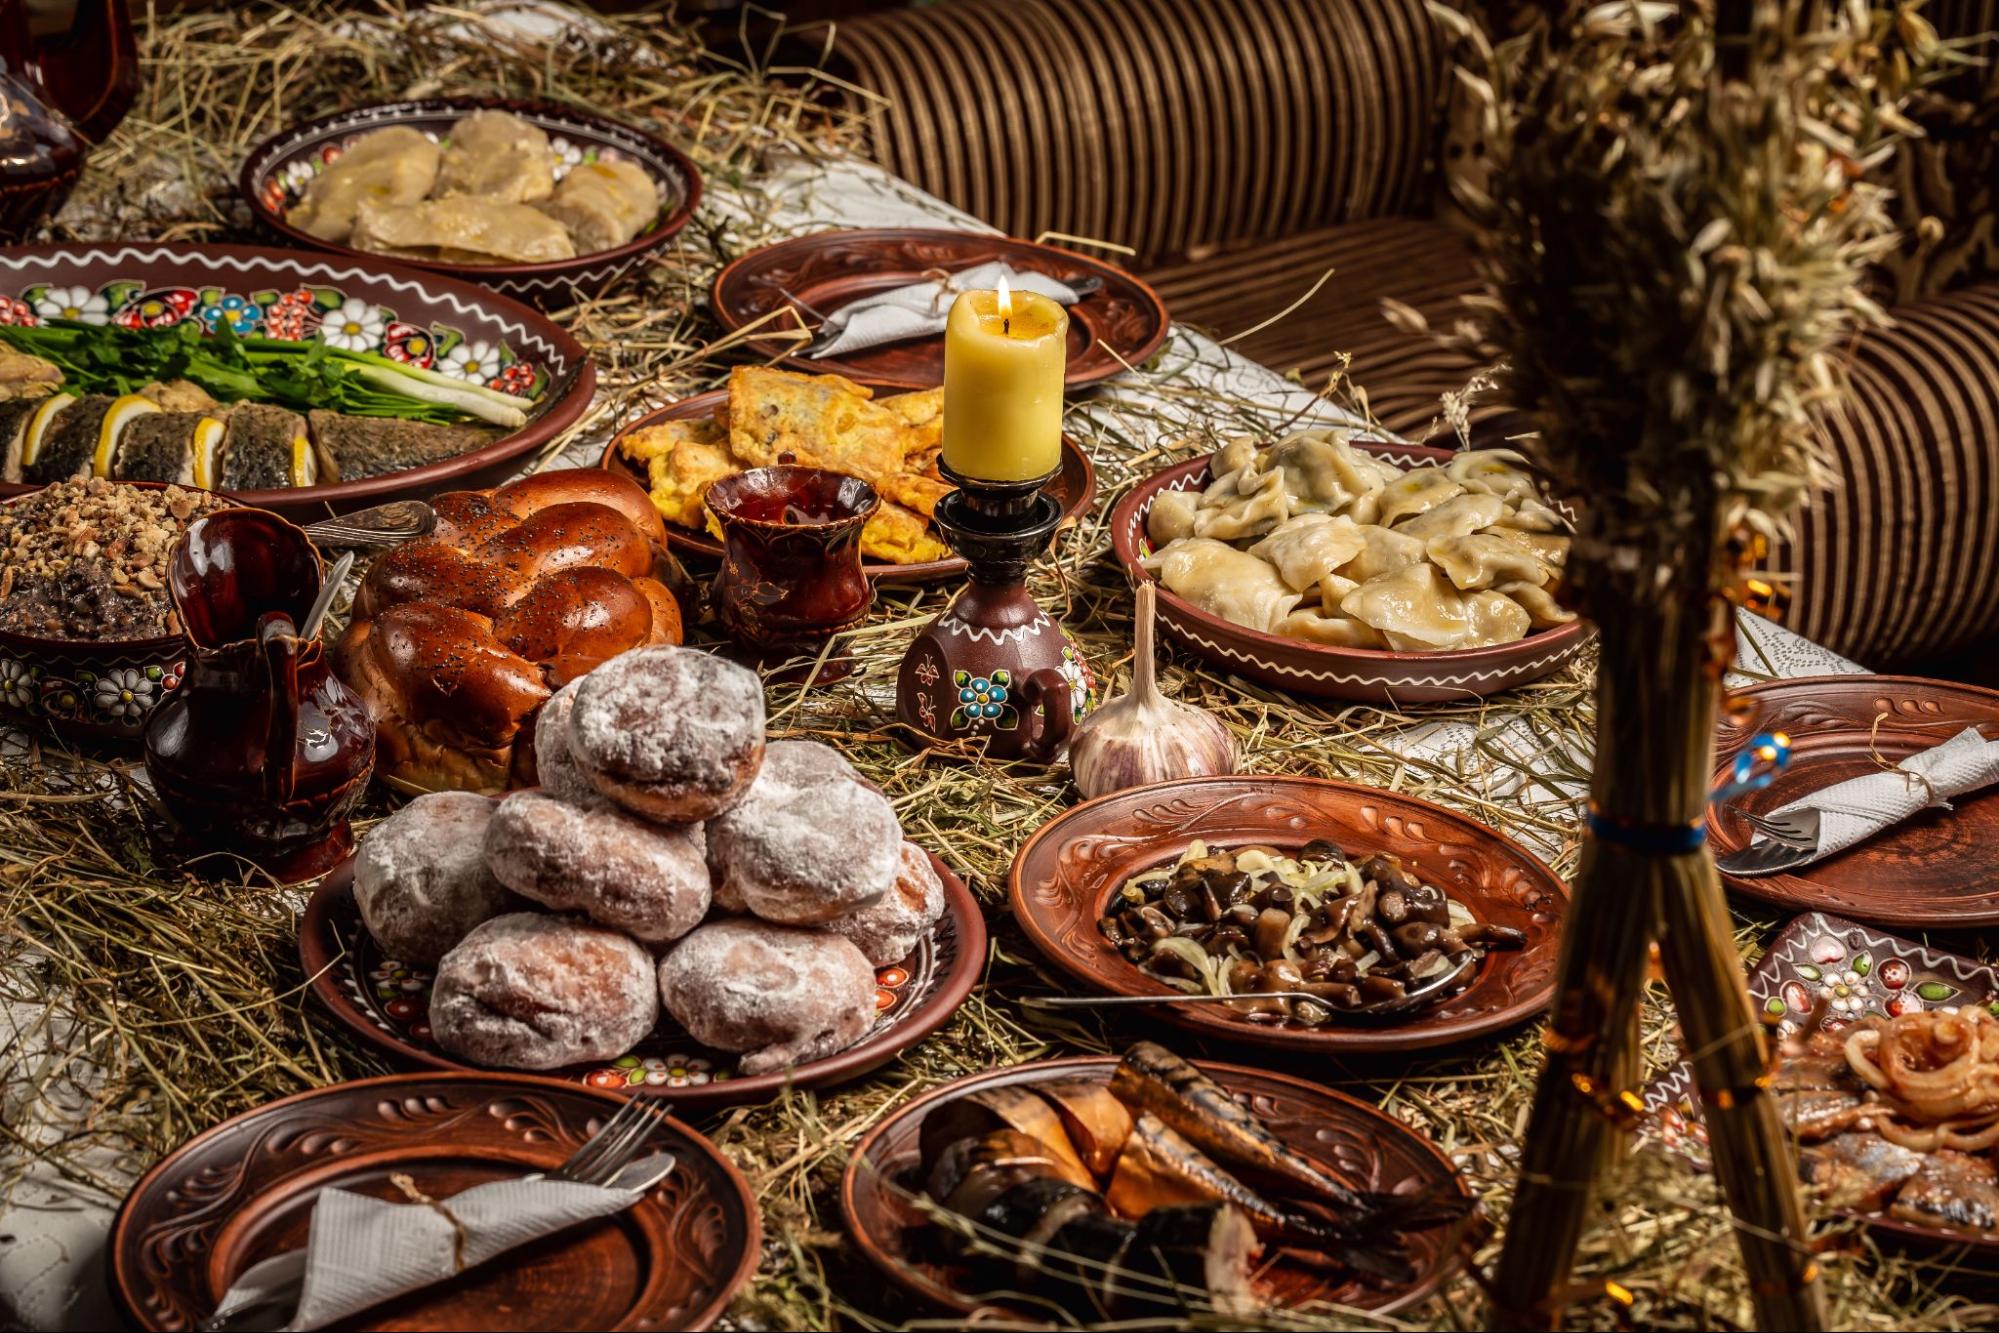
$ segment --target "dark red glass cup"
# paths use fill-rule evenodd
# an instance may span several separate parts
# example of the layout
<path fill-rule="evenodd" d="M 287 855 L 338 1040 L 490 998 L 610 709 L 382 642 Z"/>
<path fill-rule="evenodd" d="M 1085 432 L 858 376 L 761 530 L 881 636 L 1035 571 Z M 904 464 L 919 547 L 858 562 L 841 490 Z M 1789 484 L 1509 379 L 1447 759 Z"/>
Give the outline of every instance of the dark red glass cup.
<path fill-rule="evenodd" d="M 705 502 L 721 525 L 725 557 L 716 587 L 717 610 L 726 630 L 736 641 L 765 657 L 818 655 L 828 640 L 861 622 L 867 612 L 873 592 L 862 570 L 860 544 L 863 529 L 880 504 L 876 491 L 866 480 L 826 470 L 800 466 L 776 466 L 750 470 L 713 483 Z"/>

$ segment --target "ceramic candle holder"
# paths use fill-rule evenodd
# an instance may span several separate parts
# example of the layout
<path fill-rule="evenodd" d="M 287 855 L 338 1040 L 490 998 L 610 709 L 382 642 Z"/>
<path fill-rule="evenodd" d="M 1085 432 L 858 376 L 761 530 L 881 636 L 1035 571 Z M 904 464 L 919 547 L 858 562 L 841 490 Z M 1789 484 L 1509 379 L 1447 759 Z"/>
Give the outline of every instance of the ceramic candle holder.
<path fill-rule="evenodd" d="M 716 481 L 705 499 L 723 529 L 724 561 L 715 588 L 718 614 L 731 637 L 754 656 L 767 661 L 819 656 L 827 642 L 865 618 L 873 594 L 860 564 L 861 532 L 880 504 L 875 490 L 862 479 L 816 468 L 779 466 L 754 469 Z M 851 672 L 850 660 L 834 655 L 814 678 L 823 683 Z"/>
<path fill-rule="evenodd" d="M 914 734 L 937 741 L 982 745 L 985 758 L 1050 763 L 1064 751 L 1073 727 L 1094 703 L 1095 682 L 1076 644 L 1024 589 L 1025 570 L 1046 548 L 1061 519 L 1058 503 L 1041 492 L 1048 476 L 1003 483 L 964 477 L 943 466 L 941 472 L 959 488 L 939 501 L 933 520 L 948 544 L 970 564 L 969 581 L 947 610 L 920 633 L 902 661 L 897 682 L 897 718 Z"/>

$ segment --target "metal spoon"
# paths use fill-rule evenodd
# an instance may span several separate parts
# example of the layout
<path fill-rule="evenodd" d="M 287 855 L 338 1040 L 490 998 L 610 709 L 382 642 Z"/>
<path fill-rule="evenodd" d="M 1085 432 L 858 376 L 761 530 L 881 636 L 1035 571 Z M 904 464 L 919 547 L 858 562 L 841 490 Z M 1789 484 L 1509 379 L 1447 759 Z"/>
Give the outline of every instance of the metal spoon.
<path fill-rule="evenodd" d="M 320 591 L 298 631 L 298 637 L 306 642 L 316 638 L 320 625 L 328 611 L 332 601 L 345 580 L 356 559 L 355 552 L 349 551 L 340 557 L 325 577 Z"/>
<path fill-rule="evenodd" d="M 1479 961 L 1477 955 L 1468 955 L 1463 962 L 1398 998 L 1342 1008 L 1326 997 L 1303 991 L 1256 992 L 1241 994 L 1159 994 L 1104 996 L 1024 996 L 1020 1003 L 1031 1008 L 1058 1009 L 1180 1004 L 1229 1003 L 1252 1000 L 1282 999 L 1312 1001 L 1336 1017 L 1371 1017 L 1403 1013 L 1427 1004 L 1460 980 Z"/>
<path fill-rule="evenodd" d="M 338 546 L 392 545 L 429 534 L 436 527 L 436 514 L 428 504 L 420 500 L 401 500 L 310 523 L 304 529 L 309 538 L 319 545 Z"/>

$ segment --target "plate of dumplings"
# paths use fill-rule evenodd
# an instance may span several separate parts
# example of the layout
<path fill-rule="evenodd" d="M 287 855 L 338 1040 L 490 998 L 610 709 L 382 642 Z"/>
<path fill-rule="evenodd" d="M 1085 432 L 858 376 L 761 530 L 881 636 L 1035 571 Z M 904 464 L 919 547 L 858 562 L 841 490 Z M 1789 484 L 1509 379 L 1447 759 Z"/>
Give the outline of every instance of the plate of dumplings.
<path fill-rule="evenodd" d="M 355 1034 L 402 1061 L 435 1068 L 516 1070 L 575 1080 L 597 1089 L 666 1096 L 685 1108 L 763 1101 L 788 1086 L 817 1087 L 866 1074 L 943 1024 L 967 997 L 986 958 L 986 932 L 975 898 L 938 858 L 904 837 L 892 806 L 838 751 L 813 741 L 767 740 L 761 681 L 748 669 L 696 649 L 657 645 L 626 652 L 567 684 L 543 706 L 533 737 L 539 785 L 497 798 L 462 791 L 423 794 L 374 827 L 309 900 L 301 930 L 302 965 L 318 998 Z"/>
<path fill-rule="evenodd" d="M 352 255 L 376 255 L 408 266 L 470 278 L 525 300 L 556 306 L 593 293 L 664 244 L 688 222 L 701 195 L 701 178 L 691 159 L 670 144 L 629 126 L 567 107 L 500 99 L 434 98 L 365 106 L 302 123 L 266 139 L 250 152 L 241 171 L 239 190 L 261 223 L 300 245 Z"/>
<path fill-rule="evenodd" d="M 1112 545 L 1130 580 L 1158 582 L 1160 619 L 1173 637 L 1223 670 L 1293 694 L 1386 703 L 1459 700 L 1492 694 L 1558 671 L 1586 645 L 1592 629 L 1562 604 L 1571 522 L 1545 495 L 1519 455 L 1502 449 L 1457 452 L 1360 438 L 1350 430 L 1314 427 L 1269 440 L 1237 438 L 1212 455 L 1160 471 L 1124 495 L 1111 514 Z"/>

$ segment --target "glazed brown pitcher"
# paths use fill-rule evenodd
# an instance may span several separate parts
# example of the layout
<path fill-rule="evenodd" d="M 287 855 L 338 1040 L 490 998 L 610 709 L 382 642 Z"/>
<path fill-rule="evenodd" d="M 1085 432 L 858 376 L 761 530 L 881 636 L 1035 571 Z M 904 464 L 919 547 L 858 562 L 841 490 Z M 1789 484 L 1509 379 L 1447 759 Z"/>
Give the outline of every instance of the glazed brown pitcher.
<path fill-rule="evenodd" d="M 298 633 L 321 590 L 323 574 L 317 553 L 301 529 L 264 510 L 225 508 L 191 524 L 168 567 L 169 588 L 191 645 L 190 667 L 182 687 L 150 720 L 146 734 L 146 766 L 159 797 L 181 828 L 204 849 L 238 852 L 285 884 L 313 878 L 352 850 L 349 815 L 367 786 L 374 759 L 374 727 L 364 705 L 331 671 L 320 636 Z"/>

